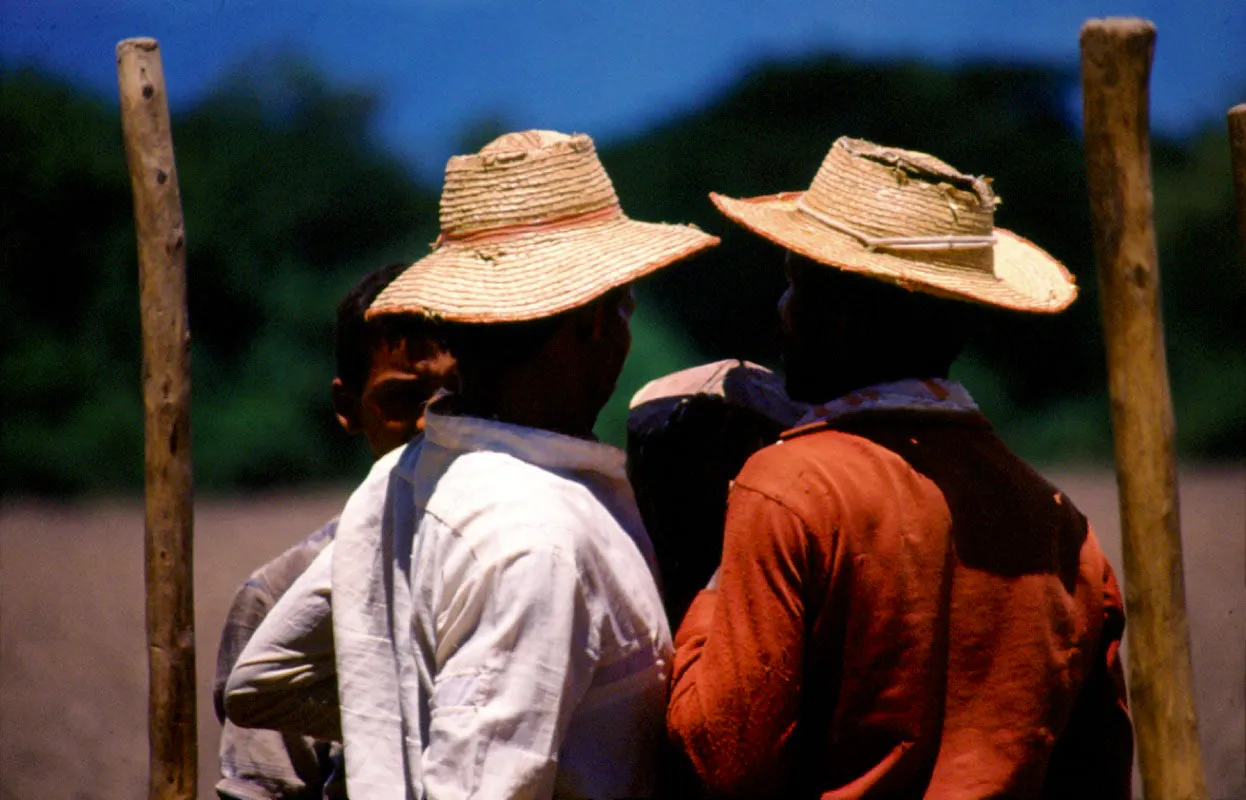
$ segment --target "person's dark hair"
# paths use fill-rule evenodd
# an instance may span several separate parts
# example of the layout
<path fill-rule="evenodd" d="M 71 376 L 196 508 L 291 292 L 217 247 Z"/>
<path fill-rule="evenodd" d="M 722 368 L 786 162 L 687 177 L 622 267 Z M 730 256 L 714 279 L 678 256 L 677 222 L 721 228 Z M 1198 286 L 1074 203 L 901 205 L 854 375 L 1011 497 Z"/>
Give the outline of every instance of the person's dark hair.
<path fill-rule="evenodd" d="M 805 261 L 809 266 L 801 272 L 802 290 L 828 313 L 836 312 L 847 316 L 860 328 L 863 345 L 875 353 L 888 353 L 901 361 L 913 375 L 944 376 L 962 352 L 972 334 L 982 322 L 982 310 L 973 303 L 911 290 L 876 279 Z"/>
<path fill-rule="evenodd" d="M 464 323 L 447 323 L 444 331 L 448 346 L 464 374 L 483 374 L 503 371 L 524 363 L 538 353 L 554 336 L 571 311 L 557 315 L 523 322 L 474 324 Z"/>
<path fill-rule="evenodd" d="M 361 392 L 371 366 L 372 353 L 380 337 L 393 338 L 386 329 L 392 326 L 381 321 L 370 323 L 365 320 L 365 312 L 380 293 L 410 265 L 400 262 L 386 265 L 369 273 L 356 283 L 338 305 L 335 332 L 335 352 L 337 375 L 348 389 L 354 392 Z"/>

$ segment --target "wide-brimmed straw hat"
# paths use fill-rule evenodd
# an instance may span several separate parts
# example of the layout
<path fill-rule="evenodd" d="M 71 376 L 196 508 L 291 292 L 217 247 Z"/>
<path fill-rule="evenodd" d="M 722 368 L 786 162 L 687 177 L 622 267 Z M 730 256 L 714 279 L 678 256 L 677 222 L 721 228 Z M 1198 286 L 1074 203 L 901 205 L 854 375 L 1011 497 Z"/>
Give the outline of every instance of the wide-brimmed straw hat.
<path fill-rule="evenodd" d="M 967 175 L 928 154 L 880 146 L 863 140 L 840 138 L 833 145 L 808 190 L 739 200 L 711 193 L 712 202 L 730 219 L 785 248 L 820 263 L 927 293 L 1027 312 L 1054 313 L 1064 309 L 1076 298 L 1077 288 L 1072 275 L 1046 251 L 1014 233 L 994 226 L 993 213 L 998 201 L 986 179 Z"/>
<path fill-rule="evenodd" d="M 623 212 L 611 182 L 599 160 L 591 138 L 582 134 L 568 135 L 551 131 L 528 131 L 503 135 L 475 154 L 451 157 L 447 165 L 440 207 L 441 233 L 430 254 L 416 262 L 388 286 L 371 305 L 366 317 L 397 313 L 414 313 L 449 321 L 471 323 L 515 322 L 547 317 L 582 305 L 611 290 L 718 243 L 718 239 L 690 226 L 631 221 Z"/>

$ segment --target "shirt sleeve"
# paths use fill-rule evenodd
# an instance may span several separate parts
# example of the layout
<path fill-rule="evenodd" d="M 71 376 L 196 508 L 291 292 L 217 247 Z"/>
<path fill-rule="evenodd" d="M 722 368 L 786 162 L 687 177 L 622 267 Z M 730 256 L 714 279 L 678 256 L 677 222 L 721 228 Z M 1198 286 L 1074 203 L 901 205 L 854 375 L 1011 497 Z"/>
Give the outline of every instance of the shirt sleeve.
<path fill-rule="evenodd" d="M 246 645 L 273 605 L 270 593 L 253 576 L 239 587 L 232 601 L 220 638 L 213 688 L 213 699 L 218 722 L 225 722 L 225 689 L 228 677 Z"/>
<path fill-rule="evenodd" d="M 790 744 L 796 727 L 804 651 L 805 597 L 808 563 L 806 526 L 794 512 L 764 494 L 737 484 L 729 497 L 722 562 L 717 588 L 703 590 L 692 604 L 676 636 L 672 689 L 667 715 L 668 733 L 712 794 L 766 796 L 782 791 L 790 769 Z"/>
<path fill-rule="evenodd" d="M 224 703 L 228 718 L 240 727 L 263 728 L 305 735 L 324 740 L 340 740 L 340 718 L 337 705 L 337 684 L 331 608 L 331 569 L 334 546 L 330 543 L 276 603 L 247 643 L 230 674 L 225 686 Z"/>
<path fill-rule="evenodd" d="M 1049 764 L 1044 796 L 1110 798 L 1114 800 L 1129 800 L 1132 796 L 1133 734 L 1127 701 L 1126 685 L 1120 651 L 1125 625 L 1124 605 L 1120 589 L 1110 565 L 1103 559 L 1103 622 L 1099 644 L 1086 680 L 1077 698 L 1068 723 L 1058 738 Z"/>
<path fill-rule="evenodd" d="M 589 688 L 598 658 L 586 596 L 572 555 L 552 545 L 539 545 L 508 556 L 495 563 L 479 566 L 446 602 L 448 610 L 438 617 L 439 660 L 430 701 L 429 733 L 422 761 L 425 796 L 441 798 L 479 797 L 550 798 L 554 790 L 558 756 L 573 710 Z"/>

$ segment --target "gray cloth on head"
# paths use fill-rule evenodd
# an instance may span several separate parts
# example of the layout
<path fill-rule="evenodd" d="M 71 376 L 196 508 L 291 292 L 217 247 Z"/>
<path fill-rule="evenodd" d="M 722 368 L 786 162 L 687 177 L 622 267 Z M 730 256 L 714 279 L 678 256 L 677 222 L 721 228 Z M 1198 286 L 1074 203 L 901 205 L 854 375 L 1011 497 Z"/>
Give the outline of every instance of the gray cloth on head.
<path fill-rule="evenodd" d="M 668 423 L 676 416 L 678 408 L 694 398 L 715 398 L 726 404 L 761 416 L 784 428 L 792 427 L 809 409 L 808 405 L 791 400 L 787 395 L 782 377 L 762 366 L 748 361 L 728 359 L 681 370 L 651 381 L 634 394 L 629 404 L 628 431 L 641 435 Z"/>
<path fill-rule="evenodd" d="M 774 441 L 808 412 L 811 406 L 788 399 L 781 377 L 758 364 L 737 360 L 723 360 L 676 372 L 650 382 L 633 396 L 628 419 L 628 471 L 647 530 L 652 538 L 663 577 L 665 607 L 672 626 L 677 625 L 695 593 L 705 585 L 719 564 L 727 494 L 733 479 L 750 455 Z"/>

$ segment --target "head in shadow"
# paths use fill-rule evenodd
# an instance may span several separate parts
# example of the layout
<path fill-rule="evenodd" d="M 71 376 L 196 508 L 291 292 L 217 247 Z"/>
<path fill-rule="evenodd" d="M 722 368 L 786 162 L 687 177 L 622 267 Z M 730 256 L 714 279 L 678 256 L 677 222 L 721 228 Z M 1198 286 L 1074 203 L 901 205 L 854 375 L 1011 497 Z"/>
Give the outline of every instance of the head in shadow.
<path fill-rule="evenodd" d="M 758 365 L 731 359 L 674 373 L 651 382 L 634 396 L 628 418 L 628 472 L 662 572 L 665 606 L 672 626 L 678 625 L 696 593 L 705 586 L 720 563 L 727 497 L 731 483 L 751 454 L 772 443 L 805 412 L 805 407 L 786 398 L 780 377 Z"/>
<path fill-rule="evenodd" d="M 787 390 L 792 398 L 809 403 L 827 402 L 861 388 L 906 379 L 945 378 L 980 321 L 981 309 L 973 304 L 910 290 L 866 276 L 830 268 L 788 250 L 784 264 L 788 285 L 778 304 Z"/>
<path fill-rule="evenodd" d="M 362 434 L 377 457 L 405 444 L 422 429 L 424 409 L 431 397 L 439 390 L 457 384 L 455 364 L 436 326 L 424 317 L 412 314 L 367 320 L 364 314 L 380 292 L 410 265 L 403 263 L 393 263 L 367 274 L 351 289 L 338 305 L 335 332 L 335 353 L 337 373 L 331 384 L 332 401 L 338 422 L 348 434 Z"/>
<path fill-rule="evenodd" d="M 526 321 L 488 324 L 446 323 L 440 329 L 458 365 L 460 379 L 456 395 L 446 406 L 459 413 L 557 432 L 582 438 L 591 438 L 595 420 L 613 391 L 632 343 L 629 322 L 635 303 L 630 284 L 617 287 L 583 305 L 555 315 Z"/>
<path fill-rule="evenodd" d="M 589 439 L 597 417 L 612 392 L 631 345 L 630 318 L 635 306 L 632 283 L 716 244 L 718 240 L 690 226 L 636 221 L 625 215 L 590 137 L 547 130 L 530 130 L 504 134 L 474 153 L 450 158 L 440 205 L 440 234 L 431 251 L 405 272 L 370 306 L 369 318 L 417 312 L 440 321 L 445 340 L 458 365 L 459 387 L 436 409 Z"/>

